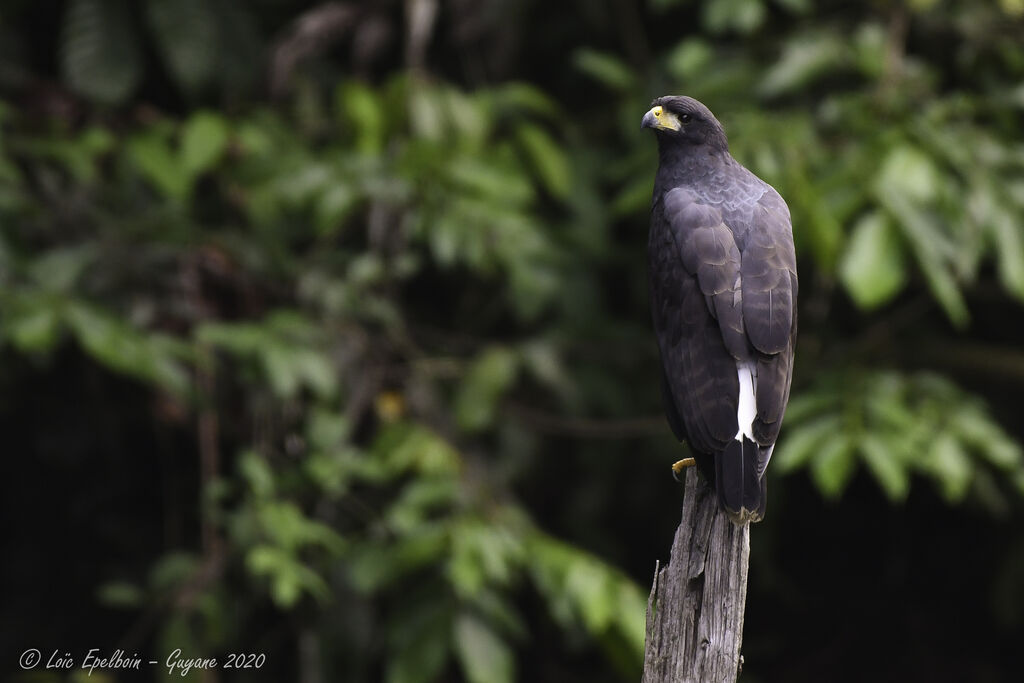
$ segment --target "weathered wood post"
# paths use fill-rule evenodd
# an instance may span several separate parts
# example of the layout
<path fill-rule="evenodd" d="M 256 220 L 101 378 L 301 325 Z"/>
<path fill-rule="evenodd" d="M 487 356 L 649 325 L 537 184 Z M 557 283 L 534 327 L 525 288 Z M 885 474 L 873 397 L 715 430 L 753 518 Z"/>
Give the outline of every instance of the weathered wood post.
<path fill-rule="evenodd" d="M 715 492 L 701 477 L 694 466 L 686 471 L 681 524 L 676 531 L 668 566 L 657 570 L 648 603 L 643 683 L 734 683 L 741 668 L 741 646 L 747 585 L 749 550 L 749 523 L 737 527 L 719 508 Z"/>

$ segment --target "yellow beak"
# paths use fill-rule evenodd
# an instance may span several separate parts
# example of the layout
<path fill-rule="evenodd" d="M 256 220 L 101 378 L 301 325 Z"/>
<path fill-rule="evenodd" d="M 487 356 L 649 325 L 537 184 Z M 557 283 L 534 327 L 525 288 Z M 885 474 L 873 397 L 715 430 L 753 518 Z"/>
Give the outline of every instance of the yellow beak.
<path fill-rule="evenodd" d="M 642 119 L 641 128 L 652 128 L 660 130 L 667 130 L 678 131 L 681 126 L 680 122 L 676 115 L 659 105 L 654 107 L 647 112 Z"/>

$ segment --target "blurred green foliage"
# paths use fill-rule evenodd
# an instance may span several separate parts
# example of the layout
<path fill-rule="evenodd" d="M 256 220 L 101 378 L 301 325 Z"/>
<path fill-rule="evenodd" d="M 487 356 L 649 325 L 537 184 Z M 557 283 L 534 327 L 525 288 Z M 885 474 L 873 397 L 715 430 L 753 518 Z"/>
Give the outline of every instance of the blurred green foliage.
<path fill-rule="evenodd" d="M 1024 53 L 1020 3 L 916 2 L 841 8 L 796 1 L 650 2 L 653 24 L 696 13 L 700 22 L 639 58 L 574 35 L 563 56 L 571 93 L 511 76 L 470 87 L 456 74 L 394 67 L 354 78 L 341 60 L 318 57 L 292 75 L 288 95 L 270 104 L 255 95 L 268 39 L 257 9 L 282 22 L 316 8 L 282 9 L 269 3 L 70 0 L 58 4 L 60 88 L 82 114 L 40 116 L 30 97 L 0 103 L 0 342 L 16 351 L 5 363 L 39 362 L 74 343 L 95 363 L 150 386 L 171 415 L 219 416 L 220 470 L 202 492 L 203 515 L 217 542 L 198 548 L 170 548 L 144 581 L 112 581 L 97 589 L 104 604 L 130 609 L 177 601 L 161 622 L 160 642 L 211 652 L 244 639 L 244 618 L 267 600 L 339 646 L 326 669 L 336 679 L 426 683 L 458 674 L 471 683 L 517 681 L 520 652 L 536 646 L 520 601 L 533 595 L 566 640 L 590 642 L 622 680 L 636 678 L 643 647 L 644 592 L 613 564 L 546 531 L 514 493 L 531 465 L 562 448 L 549 429 L 596 430 L 657 411 L 655 355 L 646 323 L 643 236 L 655 162 L 654 143 L 637 129 L 651 96 L 683 91 L 712 105 L 731 134 L 733 154 L 777 187 L 792 208 L 803 285 L 798 375 L 773 475 L 807 469 L 823 497 L 839 497 L 861 464 L 894 503 L 929 479 L 951 505 L 970 499 L 1001 516 L 1024 495 L 1024 457 L 1005 420 L 954 377 L 988 368 L 955 345 L 972 333 L 975 309 L 1019 319 L 1024 295 Z M 976 336 L 1017 371 L 1024 366 L 1018 338 Z M 663 435 L 639 463 L 660 469 L 676 447 Z M 28 69 L 28 53 L 5 58 Z M 153 80 L 175 92 L 154 94 Z"/>

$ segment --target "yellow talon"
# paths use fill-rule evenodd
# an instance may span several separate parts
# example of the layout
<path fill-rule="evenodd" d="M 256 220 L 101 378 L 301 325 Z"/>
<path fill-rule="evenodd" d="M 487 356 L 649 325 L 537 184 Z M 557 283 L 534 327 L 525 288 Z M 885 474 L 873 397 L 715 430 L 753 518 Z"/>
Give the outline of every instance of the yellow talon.
<path fill-rule="evenodd" d="M 688 457 L 675 462 L 672 466 L 673 475 L 676 479 L 681 481 L 681 478 L 684 470 L 697 464 L 693 457 Z"/>

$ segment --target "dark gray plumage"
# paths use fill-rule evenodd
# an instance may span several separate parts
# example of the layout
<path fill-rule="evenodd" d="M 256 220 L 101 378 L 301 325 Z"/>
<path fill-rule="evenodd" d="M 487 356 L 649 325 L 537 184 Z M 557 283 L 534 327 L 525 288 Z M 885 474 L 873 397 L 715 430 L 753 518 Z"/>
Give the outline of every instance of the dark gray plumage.
<path fill-rule="evenodd" d="M 668 421 L 679 440 L 687 440 L 704 475 L 714 479 L 720 503 L 736 522 L 762 519 L 767 499 L 763 475 L 778 436 L 790 390 L 797 325 L 796 305 L 798 286 L 790 213 L 779 193 L 732 158 L 722 126 L 706 106 L 689 97 L 657 98 L 641 124 L 655 130 L 659 148 L 659 164 L 654 187 L 648 250 L 652 314 L 664 368 L 663 395 Z"/>

